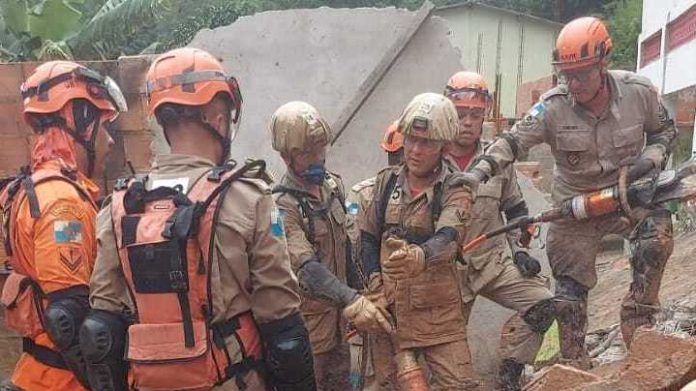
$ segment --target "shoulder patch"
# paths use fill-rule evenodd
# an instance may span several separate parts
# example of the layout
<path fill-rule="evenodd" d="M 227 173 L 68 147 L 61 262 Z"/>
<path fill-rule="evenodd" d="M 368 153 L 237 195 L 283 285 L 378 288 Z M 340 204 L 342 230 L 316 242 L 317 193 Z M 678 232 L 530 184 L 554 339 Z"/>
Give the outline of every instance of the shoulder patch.
<path fill-rule="evenodd" d="M 528 114 L 532 116 L 532 117 L 536 117 L 544 112 L 546 107 L 544 101 L 540 101 L 534 105 L 529 111 Z"/>
<path fill-rule="evenodd" d="M 73 243 L 82 243 L 82 224 L 80 221 L 72 220 L 55 220 L 53 226 L 54 242 L 58 244 Z"/>
<path fill-rule="evenodd" d="M 285 235 L 282 212 L 276 205 L 273 205 L 273 208 L 271 212 L 271 234 L 276 237 L 284 237 Z"/>

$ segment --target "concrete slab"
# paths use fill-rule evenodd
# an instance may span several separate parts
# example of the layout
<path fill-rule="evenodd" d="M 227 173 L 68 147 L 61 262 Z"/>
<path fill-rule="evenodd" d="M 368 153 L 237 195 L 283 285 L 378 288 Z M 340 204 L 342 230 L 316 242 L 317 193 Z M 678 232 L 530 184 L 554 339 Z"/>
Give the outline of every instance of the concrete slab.
<path fill-rule="evenodd" d="M 416 13 L 401 9 L 389 8 L 332 9 L 321 8 L 309 10 L 272 11 L 241 18 L 232 25 L 199 32 L 189 45 L 207 50 L 222 59 L 227 69 L 239 79 L 245 102 L 240 132 L 232 147 L 232 156 L 238 159 L 248 156 L 264 157 L 274 175 L 283 174 L 282 161 L 271 147 L 268 123 L 275 108 L 291 100 L 304 100 L 316 106 L 329 123 L 333 123 L 358 91 L 359 87 L 392 46 L 416 21 Z M 441 19 L 430 19 L 416 34 L 343 133 L 329 155 L 329 168 L 344 176 L 347 186 L 373 174 L 387 163 L 378 146 L 383 131 L 415 94 L 426 91 L 440 91 L 450 74 L 459 68 L 459 54 L 447 40 L 448 29 Z"/>

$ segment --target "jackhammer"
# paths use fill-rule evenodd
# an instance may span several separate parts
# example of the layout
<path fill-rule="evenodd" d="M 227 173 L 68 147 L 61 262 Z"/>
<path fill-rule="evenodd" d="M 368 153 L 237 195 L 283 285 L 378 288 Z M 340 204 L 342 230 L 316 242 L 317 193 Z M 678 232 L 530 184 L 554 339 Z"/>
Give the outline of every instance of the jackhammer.
<path fill-rule="evenodd" d="M 580 194 L 562 202 L 560 206 L 540 213 L 534 216 L 529 216 L 521 218 L 501 227 L 478 236 L 462 247 L 462 253 L 470 251 L 485 243 L 490 238 L 518 229 L 524 230 L 530 225 L 564 219 L 585 220 L 618 212 L 622 212 L 630 216 L 633 208 L 654 205 L 675 200 L 686 200 L 696 198 L 696 178 L 692 178 L 696 173 L 696 161 L 689 161 L 677 169 L 663 171 L 658 174 L 641 178 L 627 186 L 627 167 L 622 168 L 619 178 L 619 183 L 610 187 L 584 194 Z"/>

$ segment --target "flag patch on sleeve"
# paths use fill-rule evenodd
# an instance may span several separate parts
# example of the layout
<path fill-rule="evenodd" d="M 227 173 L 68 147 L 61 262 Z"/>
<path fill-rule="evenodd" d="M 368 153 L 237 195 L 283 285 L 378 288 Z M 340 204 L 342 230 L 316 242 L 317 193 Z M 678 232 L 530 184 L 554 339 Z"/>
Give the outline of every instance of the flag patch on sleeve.
<path fill-rule="evenodd" d="M 54 222 L 54 241 L 57 243 L 82 243 L 82 223 L 78 221 L 58 220 Z"/>

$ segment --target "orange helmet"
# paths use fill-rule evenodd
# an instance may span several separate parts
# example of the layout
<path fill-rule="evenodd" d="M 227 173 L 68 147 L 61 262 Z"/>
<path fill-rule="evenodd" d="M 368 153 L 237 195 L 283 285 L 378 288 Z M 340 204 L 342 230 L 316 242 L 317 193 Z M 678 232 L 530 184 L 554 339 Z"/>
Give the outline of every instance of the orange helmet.
<path fill-rule="evenodd" d="M 23 101 L 23 118 L 36 132 L 41 134 L 50 127 L 59 128 L 67 133 L 76 141 L 84 147 L 87 153 L 89 165 L 87 175 L 92 176 L 96 157 L 95 144 L 97 135 L 101 125 L 106 121 L 113 121 L 120 112 L 128 111 L 126 101 L 120 89 L 111 78 L 76 63 L 67 61 L 51 61 L 38 66 L 22 85 L 20 90 Z"/>
<path fill-rule="evenodd" d="M 398 126 L 398 120 L 389 125 L 385 132 L 381 146 L 383 150 L 390 153 L 397 152 L 403 148 L 403 143 L 404 139 L 403 134 L 399 131 Z"/>
<path fill-rule="evenodd" d="M 483 76 L 474 72 L 462 71 L 454 74 L 449 80 L 445 89 L 445 95 L 454 103 L 456 107 L 488 108 L 491 100 L 486 81 Z"/>
<path fill-rule="evenodd" d="M 23 113 L 26 122 L 33 126 L 32 119 L 32 114 L 46 114 L 57 113 L 64 109 L 67 103 L 76 99 L 85 99 L 104 112 L 107 120 L 113 120 L 120 112 L 127 111 L 127 105 L 122 93 L 116 84 L 111 78 L 103 76 L 97 72 L 75 63 L 67 61 L 51 61 L 38 66 L 21 86 L 21 95 L 23 99 Z"/>
<path fill-rule="evenodd" d="M 565 25 L 559 34 L 556 44 L 556 48 L 553 53 L 553 64 L 561 70 L 569 70 L 595 64 L 608 56 L 613 46 L 611 38 L 605 25 L 600 19 L 593 17 L 582 17 L 572 21 Z"/>
<path fill-rule="evenodd" d="M 234 77 L 228 77 L 221 63 L 210 54 L 202 50 L 193 48 L 180 48 L 164 53 L 155 59 L 148 70 L 146 78 L 146 93 L 150 114 L 154 114 L 161 105 L 168 103 L 189 106 L 201 106 L 207 104 L 219 93 L 226 93 L 231 99 L 235 113 L 232 122 L 237 123 L 241 114 L 242 97 L 237 81 Z"/>

